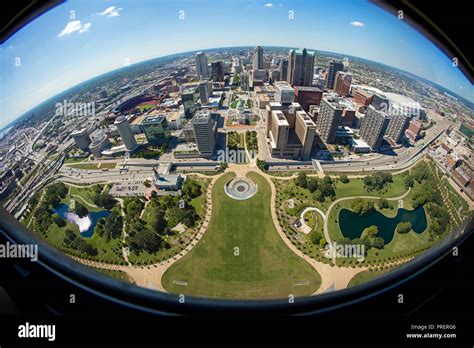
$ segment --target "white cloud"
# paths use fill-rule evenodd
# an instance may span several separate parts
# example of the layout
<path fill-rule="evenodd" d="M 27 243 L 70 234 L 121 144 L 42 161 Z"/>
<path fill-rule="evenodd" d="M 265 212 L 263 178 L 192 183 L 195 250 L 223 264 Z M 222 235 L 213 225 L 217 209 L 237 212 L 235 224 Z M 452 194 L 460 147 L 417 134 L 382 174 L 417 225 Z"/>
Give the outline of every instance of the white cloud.
<path fill-rule="evenodd" d="M 84 24 L 80 30 L 79 29 L 79 33 L 83 33 L 89 30 L 92 25 L 92 23 L 88 22 L 89 23 L 84 23 Z"/>
<path fill-rule="evenodd" d="M 89 30 L 92 24 L 90 22 L 82 24 L 80 20 L 72 20 L 74 21 L 69 21 L 66 26 L 58 35 L 58 37 L 60 37 L 71 34 L 75 32 L 83 33 Z"/>
<path fill-rule="evenodd" d="M 270 8 L 274 6 L 272 3 L 266 3 L 264 6 L 268 8 Z"/>
<path fill-rule="evenodd" d="M 104 10 L 104 11 L 98 14 L 101 16 L 105 16 L 106 14 L 109 18 L 111 17 L 115 17 L 120 16 L 119 10 L 120 12 L 122 9 L 123 8 L 118 8 L 115 6 L 111 6 Z"/>
<path fill-rule="evenodd" d="M 357 27 L 363 27 L 366 25 L 362 22 L 358 21 L 354 21 L 350 22 L 351 25 Z"/>
<path fill-rule="evenodd" d="M 61 37 L 65 35 L 68 35 L 81 29 L 81 21 L 79 20 L 72 20 L 74 21 L 69 21 L 66 26 L 58 35 L 58 37 Z"/>

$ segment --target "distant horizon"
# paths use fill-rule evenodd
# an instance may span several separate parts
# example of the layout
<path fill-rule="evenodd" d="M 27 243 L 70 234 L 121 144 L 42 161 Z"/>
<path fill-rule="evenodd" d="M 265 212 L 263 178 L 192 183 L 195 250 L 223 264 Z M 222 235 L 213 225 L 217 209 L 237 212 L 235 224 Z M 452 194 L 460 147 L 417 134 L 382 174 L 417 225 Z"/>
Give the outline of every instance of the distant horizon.
<path fill-rule="evenodd" d="M 47 100 L 79 84 L 122 67 L 172 55 L 223 48 L 252 47 L 258 42 L 267 42 L 266 47 L 315 47 L 317 51 L 355 57 L 397 69 L 426 80 L 474 104 L 474 87 L 443 51 L 404 20 L 368 1 L 349 2 L 284 0 L 274 3 L 263 0 L 236 0 L 232 1 L 204 0 L 197 2 L 186 0 L 167 0 L 143 1 L 121 0 L 91 2 L 71 0 L 53 8 L 24 26 L 0 47 L 0 64 L 3 68 L 0 107 L 1 112 L 0 127 L 4 127 Z M 251 46 L 247 42 L 250 37 L 254 41 Z"/>
<path fill-rule="evenodd" d="M 0 132 L 12 126 L 23 117 L 34 109 L 50 100 L 55 98 L 69 90 L 73 89 L 80 85 L 115 71 L 131 69 L 134 66 L 155 60 L 162 59 L 173 56 L 191 54 L 195 52 L 200 52 L 213 51 L 225 49 L 236 49 L 240 48 L 251 49 L 257 45 L 244 45 L 246 46 L 227 46 L 210 48 L 185 51 L 155 57 L 136 62 L 128 66 L 116 68 L 99 74 L 82 81 L 59 92 L 49 97 L 43 101 L 30 108 L 30 109 L 19 115 L 12 121 L 1 128 L 0 127 Z M 321 50 L 305 47 L 304 48 L 312 50 L 316 52 L 316 56 L 319 53 L 329 53 L 329 54 L 345 56 L 360 59 L 392 68 L 411 75 L 414 77 L 425 80 L 437 86 L 445 89 L 454 94 L 451 96 L 471 102 L 462 96 L 451 90 L 435 82 L 400 68 L 366 58 L 362 57 L 335 52 Z M 294 46 L 282 46 L 258 45 L 264 49 L 267 48 L 277 48 L 286 49 L 297 48 Z"/>

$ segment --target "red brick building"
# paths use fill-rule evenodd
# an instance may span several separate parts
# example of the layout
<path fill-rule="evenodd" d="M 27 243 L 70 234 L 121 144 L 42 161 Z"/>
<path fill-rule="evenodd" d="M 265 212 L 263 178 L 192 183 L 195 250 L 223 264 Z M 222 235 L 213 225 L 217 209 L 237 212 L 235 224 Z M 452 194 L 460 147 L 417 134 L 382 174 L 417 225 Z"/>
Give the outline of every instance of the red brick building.
<path fill-rule="evenodd" d="M 298 86 L 294 86 L 295 94 L 295 102 L 298 102 L 305 111 L 309 112 L 310 105 L 318 105 L 319 107 L 322 98 L 323 92 L 322 90 L 316 87 Z"/>

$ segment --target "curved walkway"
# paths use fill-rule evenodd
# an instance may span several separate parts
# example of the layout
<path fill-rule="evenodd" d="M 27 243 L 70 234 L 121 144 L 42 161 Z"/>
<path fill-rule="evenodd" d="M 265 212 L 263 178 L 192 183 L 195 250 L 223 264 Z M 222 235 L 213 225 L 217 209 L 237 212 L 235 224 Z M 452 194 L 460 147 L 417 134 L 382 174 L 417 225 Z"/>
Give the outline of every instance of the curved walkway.
<path fill-rule="evenodd" d="M 319 208 L 313 207 L 308 207 L 304 209 L 300 215 L 300 222 L 301 224 L 307 232 L 306 233 L 303 229 L 302 233 L 308 234 L 312 229 L 312 228 L 308 226 L 305 222 L 304 215 L 309 211 L 315 211 L 319 213 L 322 217 L 324 222 L 326 220 L 326 216 Z"/>
<path fill-rule="evenodd" d="M 350 280 L 357 274 L 369 268 L 367 266 L 354 268 L 348 267 L 344 267 L 332 266 L 329 264 L 317 261 L 301 251 L 291 242 L 282 229 L 277 216 L 276 199 L 276 189 L 273 182 L 268 174 L 261 172 L 261 175 L 265 177 L 271 188 L 271 213 L 273 222 L 278 233 L 289 249 L 306 261 L 321 275 L 321 284 L 318 290 L 313 295 L 335 290 L 338 290 L 346 288 Z"/>
<path fill-rule="evenodd" d="M 365 199 L 377 199 L 380 197 L 373 196 L 369 196 L 360 195 L 356 196 L 345 197 L 338 199 L 331 204 L 328 208 L 326 215 L 327 215 L 327 219 L 324 220 L 324 232 L 325 238 L 331 248 L 333 246 L 332 241 L 330 237 L 328 227 L 328 223 L 331 211 L 335 205 L 342 201 L 354 199 L 358 198 Z M 410 187 L 403 195 L 396 197 L 388 198 L 384 198 L 390 201 L 394 201 L 402 199 L 406 197 L 409 193 L 411 189 Z M 335 262 L 335 253 L 333 253 L 333 262 Z"/>
<path fill-rule="evenodd" d="M 207 205 L 206 214 L 202 219 L 201 225 L 194 239 L 180 253 L 165 261 L 158 263 L 145 266 L 123 265 L 114 265 L 102 262 L 87 260 L 76 257 L 72 257 L 76 260 L 84 264 L 92 267 L 126 272 L 134 281 L 136 285 L 157 290 L 164 292 L 168 292 L 164 288 L 161 281 L 163 275 L 169 267 L 187 254 L 198 242 L 202 237 L 208 226 L 212 212 L 212 200 L 211 198 L 213 185 L 217 179 L 221 177 L 224 173 L 220 173 L 220 174 L 213 176 L 206 192 L 206 199 Z"/>

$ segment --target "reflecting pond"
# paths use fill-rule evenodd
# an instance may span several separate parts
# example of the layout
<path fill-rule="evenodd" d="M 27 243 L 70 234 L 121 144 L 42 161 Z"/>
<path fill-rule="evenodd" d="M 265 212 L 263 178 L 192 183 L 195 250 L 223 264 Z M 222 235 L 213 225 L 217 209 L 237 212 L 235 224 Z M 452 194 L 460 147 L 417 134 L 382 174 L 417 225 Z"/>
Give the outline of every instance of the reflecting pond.
<path fill-rule="evenodd" d="M 414 210 L 408 210 L 401 208 L 399 208 L 395 217 L 388 217 L 380 212 L 376 211 L 363 215 L 359 215 L 347 209 L 340 209 L 338 222 L 343 236 L 352 239 L 360 237 L 364 229 L 375 224 L 378 228 L 378 236 L 382 238 L 387 245 L 393 238 L 396 226 L 400 222 L 411 222 L 412 226 L 412 230 L 419 234 L 423 232 L 427 227 L 427 220 L 425 211 L 423 207 L 420 207 Z"/>
<path fill-rule="evenodd" d="M 95 226 L 100 218 L 106 218 L 111 212 L 107 210 L 103 210 L 98 212 L 90 211 L 88 215 L 82 218 L 73 212 L 69 212 L 69 206 L 65 202 L 53 207 L 52 211 L 57 214 L 63 219 L 73 223 L 77 225 L 79 229 L 81 236 L 88 238 L 93 236 Z"/>

